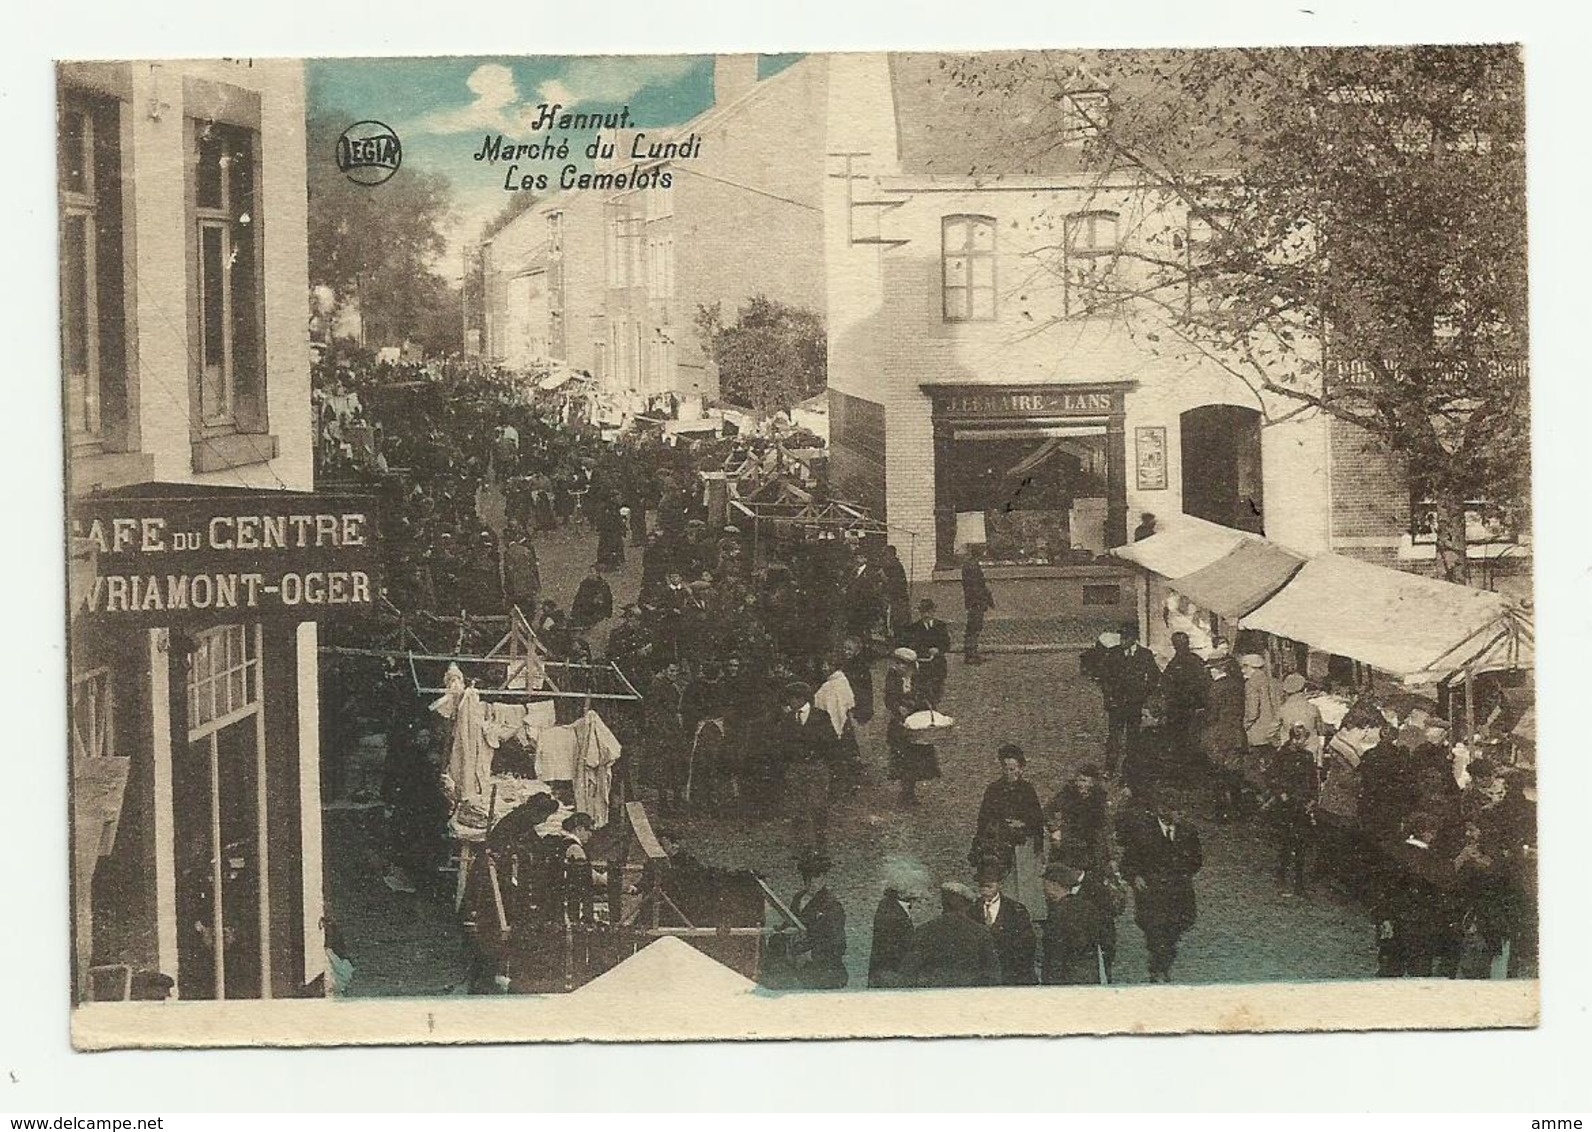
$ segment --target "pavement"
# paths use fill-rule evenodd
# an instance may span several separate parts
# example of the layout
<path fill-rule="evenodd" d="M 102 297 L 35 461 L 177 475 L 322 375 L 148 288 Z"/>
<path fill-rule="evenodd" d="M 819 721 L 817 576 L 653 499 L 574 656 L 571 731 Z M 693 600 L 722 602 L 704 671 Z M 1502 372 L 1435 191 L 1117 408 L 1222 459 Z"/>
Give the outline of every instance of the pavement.
<path fill-rule="evenodd" d="M 1007 741 L 1021 745 L 1028 756 L 1027 776 L 1046 800 L 1084 763 L 1101 761 L 1105 725 L 1097 690 L 1079 675 L 1076 652 L 1027 651 L 991 655 L 984 665 L 970 666 L 953 657 L 943 710 L 958 721 L 952 737 L 938 745 L 943 778 L 921 786 L 918 806 L 903 810 L 884 776 L 886 757 L 882 717 L 860 730 L 867 778 L 857 795 L 835 804 L 828 845 L 836 866 L 829 883 L 847 911 L 851 987 L 865 986 L 873 913 L 884 887 L 880 864 L 891 855 L 915 861 L 936 881 L 971 879 L 966 859 L 983 790 L 998 774 L 994 750 Z M 1274 876 L 1275 849 L 1263 823 L 1220 825 L 1202 820 L 1214 801 L 1198 783 L 1178 792 L 1201 835 L 1206 863 L 1195 882 L 1200 918 L 1183 940 L 1172 977 L 1182 983 L 1310 981 L 1374 976 L 1375 948 L 1371 918 L 1354 901 L 1321 883 L 1305 899 L 1284 895 Z M 423 880 L 418 894 L 392 892 L 381 880 L 379 823 L 363 810 L 327 814 L 331 900 L 361 968 L 357 993 L 438 993 L 462 979 L 463 961 L 444 884 Z M 655 815 L 653 821 L 706 863 L 757 870 L 783 895 L 797 891 L 792 830 L 779 814 L 756 820 Z M 545 590 L 565 607 L 594 556 L 594 535 L 576 528 L 541 536 L 537 548 Z M 1143 941 L 1128 912 L 1120 920 L 1116 982 L 1147 982 Z M 639 579 L 639 553 L 629 548 L 625 568 L 610 575 L 617 605 L 634 597 Z M 593 642 L 606 640 L 607 624 L 594 631 Z M 920 905 L 919 922 L 938 909 Z M 875 688 L 883 690 L 883 666 L 875 674 Z"/>

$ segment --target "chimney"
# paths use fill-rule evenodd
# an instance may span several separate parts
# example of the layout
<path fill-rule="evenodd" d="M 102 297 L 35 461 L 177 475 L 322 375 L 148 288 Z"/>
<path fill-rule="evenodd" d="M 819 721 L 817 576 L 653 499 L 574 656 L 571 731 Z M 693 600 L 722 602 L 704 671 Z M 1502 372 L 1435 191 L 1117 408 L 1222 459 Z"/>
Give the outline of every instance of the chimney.
<path fill-rule="evenodd" d="M 723 106 L 739 98 L 753 88 L 758 80 L 758 57 L 754 54 L 715 55 L 714 76 L 714 106 Z"/>

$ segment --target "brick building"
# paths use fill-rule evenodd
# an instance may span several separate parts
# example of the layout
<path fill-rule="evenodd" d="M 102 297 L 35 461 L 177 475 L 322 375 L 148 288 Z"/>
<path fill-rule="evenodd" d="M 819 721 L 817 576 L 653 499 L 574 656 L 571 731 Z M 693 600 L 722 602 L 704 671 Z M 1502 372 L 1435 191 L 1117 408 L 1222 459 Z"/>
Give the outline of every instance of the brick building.
<path fill-rule="evenodd" d="M 720 302 L 726 323 L 734 320 L 738 305 L 757 294 L 807 309 L 824 310 L 822 185 L 827 57 L 812 56 L 760 81 L 758 56 L 738 54 L 715 59 L 713 108 L 678 127 L 640 139 L 642 153 L 654 144 L 697 139 L 696 157 L 641 161 L 641 167 L 668 173 L 671 185 L 622 191 L 570 190 L 543 200 L 484 243 L 487 354 L 515 366 L 550 360 L 590 373 L 606 392 L 673 393 L 716 399 L 717 381 L 694 328 L 698 306 Z M 613 164 L 629 166 L 635 130 L 620 136 Z"/>

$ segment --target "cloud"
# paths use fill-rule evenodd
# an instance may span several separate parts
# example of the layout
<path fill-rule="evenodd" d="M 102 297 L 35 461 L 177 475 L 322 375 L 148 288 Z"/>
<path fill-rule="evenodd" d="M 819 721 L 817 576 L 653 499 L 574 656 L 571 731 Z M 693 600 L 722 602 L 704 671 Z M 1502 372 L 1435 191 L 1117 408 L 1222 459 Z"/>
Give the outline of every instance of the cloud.
<path fill-rule="evenodd" d="M 474 68 L 465 83 L 473 98 L 465 106 L 434 111 L 417 119 L 409 128 L 419 134 L 512 133 L 527 130 L 536 117 L 538 103 L 560 104 L 567 110 L 586 104 L 616 105 L 627 102 L 646 87 L 676 82 L 702 62 L 697 56 L 626 56 L 566 59 L 557 73 L 543 81 L 529 100 L 521 93 L 513 69 L 500 63 L 484 63 Z"/>
<path fill-rule="evenodd" d="M 625 102 L 646 87 L 678 81 L 700 63 L 700 58 L 691 56 L 620 56 L 571 59 L 559 75 L 542 84 L 538 91 L 540 101 L 563 103 L 567 108 L 583 103 L 617 104 Z"/>
<path fill-rule="evenodd" d="M 513 133 L 520 127 L 529 108 L 523 103 L 512 69 L 501 64 L 490 63 L 477 66 L 465 83 L 475 98 L 468 104 L 454 109 L 435 111 L 420 118 L 413 127 L 419 132 L 441 134 L 490 132 L 495 133 Z"/>

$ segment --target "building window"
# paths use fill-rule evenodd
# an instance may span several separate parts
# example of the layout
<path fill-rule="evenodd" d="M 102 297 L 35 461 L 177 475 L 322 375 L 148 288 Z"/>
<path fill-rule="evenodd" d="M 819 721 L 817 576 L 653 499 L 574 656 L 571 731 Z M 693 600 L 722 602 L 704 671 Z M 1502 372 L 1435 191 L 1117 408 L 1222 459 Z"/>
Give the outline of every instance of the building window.
<path fill-rule="evenodd" d="M 260 659 L 251 645 L 251 635 L 245 626 L 229 625 L 203 631 L 196 635 L 187 681 L 188 713 L 191 741 L 234 722 L 240 716 L 249 714 L 259 699 L 256 673 Z"/>
<path fill-rule="evenodd" d="M 593 366 L 594 376 L 599 382 L 603 381 L 608 377 L 607 354 L 607 343 L 599 340 L 593 342 Z"/>
<path fill-rule="evenodd" d="M 1112 273 L 1119 250 L 1119 214 L 1111 211 L 1091 211 L 1068 215 L 1064 222 L 1064 242 L 1065 310 L 1070 315 L 1085 314 L 1111 306 L 1115 302 L 1110 285 Z"/>
<path fill-rule="evenodd" d="M 1466 536 L 1466 545 L 1488 545 L 1513 544 L 1519 542 L 1520 534 L 1513 517 L 1484 498 L 1467 499 L 1464 504 Z M 1412 490 L 1411 523 L 1411 541 L 1416 546 L 1436 546 L 1439 510 L 1435 494 L 1418 483 Z"/>
<path fill-rule="evenodd" d="M 1204 215 L 1188 214 L 1185 231 L 1174 236 L 1174 247 L 1180 244 L 1184 260 L 1185 297 L 1184 304 L 1186 315 L 1214 310 L 1219 300 L 1212 278 L 1216 255 L 1216 245 L 1219 234 L 1218 224 L 1225 223 L 1230 215 L 1225 212 L 1215 212 Z"/>
<path fill-rule="evenodd" d="M 942 221 L 942 286 L 943 316 L 946 321 L 988 321 L 995 319 L 995 220 L 982 216 L 951 216 Z"/>
<path fill-rule="evenodd" d="M 257 197 L 257 134 L 247 128 L 206 121 L 193 121 L 191 187 L 197 304 L 197 348 L 199 421 L 205 429 L 262 432 L 265 427 L 263 324 L 259 254 L 260 221 Z"/>
<path fill-rule="evenodd" d="M 554 212 L 547 215 L 547 221 L 549 248 L 549 254 L 555 258 L 562 255 L 563 247 L 563 212 Z"/>
<path fill-rule="evenodd" d="M 1065 140 L 1077 143 L 1087 142 L 1101 136 L 1109 111 L 1109 95 L 1105 89 L 1090 89 L 1070 92 L 1064 95 L 1062 101 L 1062 129 Z"/>
<path fill-rule="evenodd" d="M 120 105 L 113 99 L 63 91 L 58 121 L 58 212 L 60 257 L 61 349 L 68 432 L 74 446 L 114 447 L 125 425 L 126 388 L 121 183 Z"/>
<path fill-rule="evenodd" d="M 70 728 L 74 758 L 97 758 L 115 755 L 114 692 L 111 669 L 103 667 L 73 677 Z"/>

